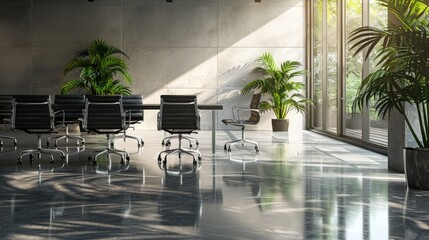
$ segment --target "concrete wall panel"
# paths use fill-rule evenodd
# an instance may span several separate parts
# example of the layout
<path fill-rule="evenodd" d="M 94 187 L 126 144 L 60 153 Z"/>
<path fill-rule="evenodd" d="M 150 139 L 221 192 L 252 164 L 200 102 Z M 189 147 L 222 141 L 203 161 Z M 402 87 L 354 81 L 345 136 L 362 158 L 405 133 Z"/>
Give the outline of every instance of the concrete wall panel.
<path fill-rule="evenodd" d="M 0 46 L 5 46 L 18 47 L 16 46 L 25 47 L 31 47 L 32 36 L 31 34 L 32 30 L 31 23 L 31 6 L 1 6 L 0 11 Z"/>
<path fill-rule="evenodd" d="M 304 22 L 297 24 L 298 19 L 304 19 L 304 11 L 302 7 L 275 7 L 254 5 L 256 6 L 224 7 L 219 7 L 219 47 L 274 47 L 304 47 Z"/>
<path fill-rule="evenodd" d="M 3 54 L 0 58 L 0 73 L 1 93 L 14 94 L 22 93 L 57 94 L 61 85 L 61 74 L 65 63 L 78 51 L 86 47 L 93 38 L 101 38 L 122 49 L 130 56 L 129 69 L 134 81 L 131 89 L 136 93 L 142 93 L 147 103 L 159 103 L 159 94 L 197 94 L 201 103 L 223 103 L 226 110 L 218 112 L 218 126 L 224 128 L 223 124 L 219 123 L 220 119 L 230 117 L 231 106 L 248 106 L 251 95 L 245 96 L 239 95 L 239 91 L 246 82 L 253 78 L 248 74 L 254 66 L 254 60 L 264 51 L 271 51 L 278 60 L 289 59 L 304 61 L 304 30 L 305 26 L 304 9 L 304 0 L 262 0 L 261 4 L 250 0 L 174 0 L 171 4 L 161 0 L 106 0 L 90 2 L 86 0 L 0 0 L 0 48 Z M 145 123 L 140 126 L 146 129 L 156 129 L 156 111 L 147 111 Z M 272 112 L 264 115 L 261 123 L 257 126 L 249 129 L 271 129 Z M 207 111 L 203 113 L 203 129 L 211 128 L 211 113 Z M 303 121 L 301 116 L 291 116 L 299 120 Z"/>
<path fill-rule="evenodd" d="M 32 81 L 32 49 L 27 47 L 0 47 L 1 54 L 0 55 L 0 79 L 1 83 L 0 94 L 31 94 L 33 82 Z"/>
<path fill-rule="evenodd" d="M 124 46 L 137 47 L 216 47 L 217 41 L 217 21 L 216 8 L 203 6 L 183 5 L 155 4 L 142 7 L 128 7 L 124 8 Z"/>
<path fill-rule="evenodd" d="M 80 6 L 78 4 L 71 6 L 38 6 L 33 8 L 34 41 L 33 45 L 37 47 L 71 47 L 82 48 L 86 47 L 91 40 L 95 38 L 100 38 L 105 40 L 116 46 L 121 46 L 121 9 L 118 7 L 99 7 L 96 5 L 90 5 Z"/>

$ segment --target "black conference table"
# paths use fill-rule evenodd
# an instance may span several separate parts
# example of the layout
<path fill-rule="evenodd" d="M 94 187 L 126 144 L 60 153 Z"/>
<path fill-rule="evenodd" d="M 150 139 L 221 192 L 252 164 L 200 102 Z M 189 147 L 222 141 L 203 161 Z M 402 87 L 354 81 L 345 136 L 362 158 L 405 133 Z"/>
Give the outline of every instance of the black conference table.
<path fill-rule="evenodd" d="M 216 147 L 216 111 L 219 110 L 223 110 L 223 105 L 215 104 L 198 104 L 198 109 L 201 110 L 211 110 L 212 112 L 212 153 L 215 153 Z M 142 109 L 145 110 L 159 110 L 160 108 L 160 104 L 143 104 Z"/>

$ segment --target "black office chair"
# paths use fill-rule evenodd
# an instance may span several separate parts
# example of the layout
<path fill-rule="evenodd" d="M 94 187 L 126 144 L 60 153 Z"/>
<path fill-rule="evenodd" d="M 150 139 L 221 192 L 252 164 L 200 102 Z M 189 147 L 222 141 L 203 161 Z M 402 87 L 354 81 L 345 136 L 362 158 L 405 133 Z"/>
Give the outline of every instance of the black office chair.
<path fill-rule="evenodd" d="M 121 96 L 87 96 L 86 99 L 84 114 L 83 129 L 86 131 L 94 132 L 98 134 L 106 134 L 107 140 L 106 148 L 94 151 L 89 154 L 88 160 L 92 162 L 94 166 L 97 165 L 97 158 L 103 154 L 107 154 L 109 161 L 111 161 L 110 154 L 114 154 L 120 156 L 121 160 L 121 167 L 129 165 L 130 158 L 128 152 L 111 148 L 112 140 L 111 135 L 120 133 L 125 131 L 130 125 L 126 122 L 130 122 L 130 115 L 125 112 L 124 113 Z M 127 115 L 129 119 L 126 119 Z"/>
<path fill-rule="evenodd" d="M 55 132 L 59 128 L 64 127 L 64 123 L 56 121 L 57 116 L 61 116 L 64 120 L 64 111 L 52 112 L 51 100 L 49 95 L 18 95 L 13 97 L 12 128 L 12 129 L 21 130 L 29 134 L 37 134 L 38 140 L 38 144 L 37 149 L 24 150 L 18 155 L 18 159 L 17 163 L 19 167 L 22 165 L 22 157 L 29 154 L 30 161 L 30 165 L 32 165 L 33 159 L 33 154 L 37 154 L 40 159 L 42 154 L 50 154 L 50 164 L 54 166 L 54 159 L 53 155 L 57 154 L 61 156 L 62 165 L 65 163 L 65 155 L 63 151 L 55 149 L 43 149 L 41 143 L 41 134 L 49 134 Z"/>
<path fill-rule="evenodd" d="M 252 98 L 249 108 L 237 107 L 232 108 L 233 119 L 223 119 L 222 122 L 226 125 L 230 125 L 237 126 L 241 127 L 242 134 L 241 139 L 236 140 L 225 143 L 224 148 L 225 151 L 231 152 L 231 145 L 238 143 L 241 143 L 243 147 L 245 143 L 249 143 L 255 145 L 255 149 L 258 154 L 259 148 L 257 142 L 252 141 L 245 139 L 245 126 L 250 125 L 255 125 L 259 123 L 260 119 L 260 112 L 258 108 L 260 103 L 261 95 L 255 94 Z M 250 110 L 250 117 L 247 119 L 242 119 L 243 112 L 249 113 Z"/>
<path fill-rule="evenodd" d="M 160 111 L 158 114 L 158 130 L 163 130 L 171 134 L 178 134 L 179 144 L 178 148 L 165 150 L 160 153 L 158 157 L 158 162 L 161 162 L 162 158 L 162 154 L 165 154 L 163 162 L 164 166 L 167 162 L 167 156 L 173 153 L 178 153 L 180 160 L 182 152 L 183 153 L 193 156 L 193 163 L 196 164 L 197 162 L 194 154 L 196 154 L 199 161 L 201 161 L 201 154 L 195 150 L 184 150 L 181 145 L 182 135 L 187 134 L 196 133 L 196 130 L 200 130 L 200 117 L 198 109 L 197 100 L 196 96 L 192 95 L 162 95 L 160 99 Z"/>
<path fill-rule="evenodd" d="M 83 146 L 85 143 L 85 139 L 81 137 L 77 136 L 73 136 L 69 134 L 69 129 L 68 125 L 71 124 L 79 123 L 83 116 L 83 110 L 85 107 L 85 95 L 55 95 L 55 101 L 53 107 L 54 111 L 64 110 L 65 115 L 64 119 L 65 129 L 65 135 L 55 136 L 48 138 L 46 143 L 49 147 L 51 140 L 55 139 L 54 146 L 57 147 L 58 145 L 58 141 L 62 139 L 67 142 L 71 139 L 75 140 L 78 146 L 80 142 Z M 61 122 L 62 119 L 56 118 L 57 121 Z"/>
<path fill-rule="evenodd" d="M 11 119 L 13 108 L 13 100 L 11 95 L 0 95 L 0 124 L 9 124 L 11 123 Z M 10 136 L 0 135 L 0 149 L 4 146 L 3 141 L 3 139 L 12 140 L 15 148 L 17 144 L 17 142 L 16 138 Z"/>
<path fill-rule="evenodd" d="M 144 120 L 143 103 L 143 95 L 123 95 L 122 98 L 123 107 L 124 111 L 128 111 L 130 114 L 130 122 L 126 122 L 132 127 L 132 125 L 137 124 L 143 121 Z M 135 139 L 137 141 L 138 147 L 144 146 L 144 142 L 142 137 L 137 136 L 127 135 L 125 130 L 124 129 L 124 133 L 125 134 L 116 136 L 113 140 L 112 143 L 118 139 L 123 138 L 124 142 L 127 138 Z"/>

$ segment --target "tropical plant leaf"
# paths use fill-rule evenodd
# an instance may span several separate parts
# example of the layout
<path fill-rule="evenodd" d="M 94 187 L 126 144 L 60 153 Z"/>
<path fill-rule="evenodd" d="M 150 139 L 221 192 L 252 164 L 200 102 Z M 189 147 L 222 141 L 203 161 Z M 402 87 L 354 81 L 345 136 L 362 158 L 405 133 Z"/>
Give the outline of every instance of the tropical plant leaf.
<path fill-rule="evenodd" d="M 242 90 L 242 94 L 246 94 L 254 90 L 260 94 L 270 96 L 267 100 L 261 102 L 259 107 L 262 113 L 272 110 L 276 116 L 277 119 L 282 119 L 286 118 L 288 113 L 293 110 L 304 113 L 306 112 L 308 105 L 313 102 L 298 92 L 303 90 L 305 85 L 300 82 L 293 81 L 293 79 L 306 74 L 301 65 L 298 61 L 292 61 L 288 60 L 277 65 L 271 53 L 265 52 L 256 61 L 260 64 L 251 71 L 252 74 L 258 74 L 263 77 L 251 81 L 244 86 Z"/>
<path fill-rule="evenodd" d="M 65 66 L 63 72 L 63 78 L 72 71 L 76 70 L 80 70 L 79 79 L 75 79 L 65 83 L 61 89 L 61 93 L 64 94 L 75 91 L 80 92 L 84 92 L 88 94 L 101 95 L 124 94 L 131 94 L 131 90 L 130 87 L 123 85 L 126 84 L 132 84 L 132 79 L 129 73 L 127 63 L 119 56 L 129 57 L 118 48 L 112 46 L 105 41 L 100 39 L 94 39 L 90 44 L 88 48 L 77 52 L 74 56 Z M 123 84 L 120 80 L 112 80 L 121 75 L 125 83 Z"/>

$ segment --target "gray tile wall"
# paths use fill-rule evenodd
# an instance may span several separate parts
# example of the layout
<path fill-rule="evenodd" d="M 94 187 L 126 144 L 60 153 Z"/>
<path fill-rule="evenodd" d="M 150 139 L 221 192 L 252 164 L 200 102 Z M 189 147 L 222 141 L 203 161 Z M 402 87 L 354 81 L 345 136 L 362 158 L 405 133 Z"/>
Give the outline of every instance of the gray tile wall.
<path fill-rule="evenodd" d="M 231 106 L 247 106 L 251 96 L 240 96 L 239 91 L 246 82 L 251 79 L 249 72 L 254 65 L 254 60 L 264 51 L 271 51 L 279 62 L 289 58 L 304 62 L 305 44 L 304 35 L 305 29 L 304 0 L 264 0 L 260 3 L 256 3 L 252 0 L 175 0 L 171 3 L 167 3 L 163 0 L 97 0 L 90 2 L 83 0 L 0 0 L 0 85 L 0 94 L 57 94 L 63 81 L 61 75 L 64 65 L 76 51 L 85 48 L 93 38 L 101 38 L 122 49 L 129 55 L 130 72 L 133 78 L 133 92 L 143 94 L 147 103 L 159 103 L 159 95 L 168 93 L 187 94 L 197 94 L 200 103 L 222 103 L 225 109 L 217 114 L 219 119 L 231 117 Z M 156 129 L 156 111 L 148 112 L 142 129 Z M 264 114 L 261 124 L 252 129 L 270 129 L 272 114 Z M 291 122 L 293 128 L 303 128 L 303 116 L 293 115 Z M 203 112 L 203 128 L 209 129 L 211 122 L 210 112 Z M 220 123 L 218 128 L 226 128 Z"/>

